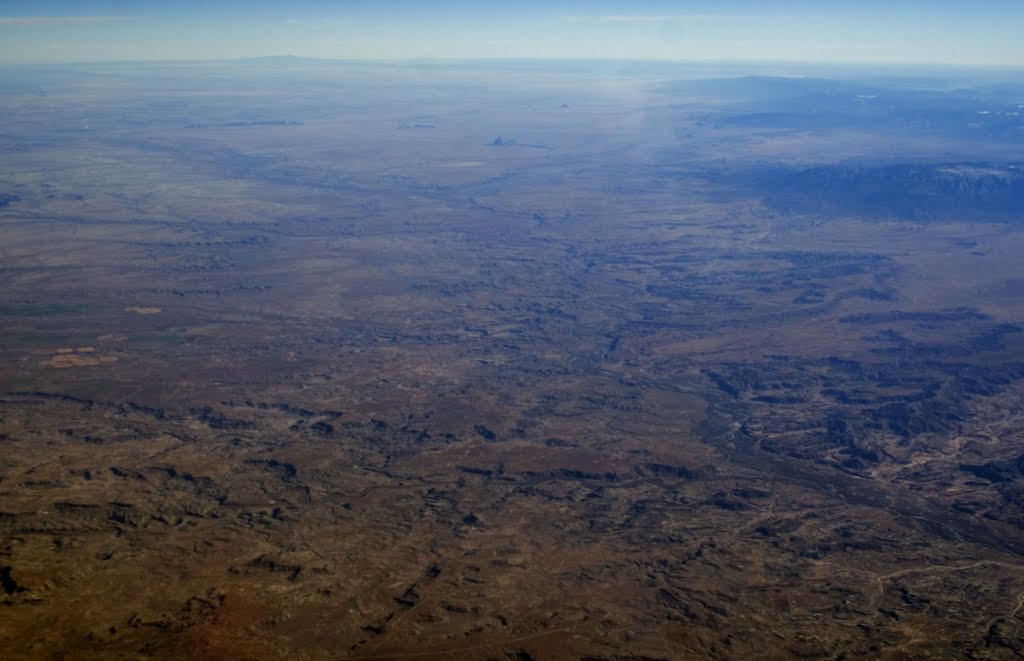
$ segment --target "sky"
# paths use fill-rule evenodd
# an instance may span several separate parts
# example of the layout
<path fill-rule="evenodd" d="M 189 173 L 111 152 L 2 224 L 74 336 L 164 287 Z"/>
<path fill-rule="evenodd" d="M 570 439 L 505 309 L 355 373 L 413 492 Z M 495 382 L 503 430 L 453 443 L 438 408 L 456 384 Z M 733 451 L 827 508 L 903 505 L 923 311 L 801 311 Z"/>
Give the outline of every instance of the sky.
<path fill-rule="evenodd" d="M 589 2 L 569 0 L 295 0 L 288 2 L 225 0 L 55 0 L 0 0 L 0 64 L 139 60 L 228 59 L 280 55 L 343 59 L 536 58 L 940 64 L 1024 67 L 1024 0 L 816 0 L 598 0 Z"/>

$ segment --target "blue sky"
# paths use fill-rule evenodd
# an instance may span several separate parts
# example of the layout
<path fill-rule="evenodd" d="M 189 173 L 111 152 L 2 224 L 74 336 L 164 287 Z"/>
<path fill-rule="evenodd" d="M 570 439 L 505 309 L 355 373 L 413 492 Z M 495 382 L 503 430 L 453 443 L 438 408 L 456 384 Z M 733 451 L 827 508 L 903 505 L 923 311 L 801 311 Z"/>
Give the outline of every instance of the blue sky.
<path fill-rule="evenodd" d="M 1024 67 L 1024 0 L 931 0 L 838 0 L 814 2 L 803 0 L 640 0 L 600 1 L 376 0 L 266 2 L 229 0 L 147 2 L 142 0 L 0 1 L 0 63 L 168 59 L 216 59 L 288 54 L 312 57 L 376 59 L 518 57 L 897 63 L 930 63 Z"/>

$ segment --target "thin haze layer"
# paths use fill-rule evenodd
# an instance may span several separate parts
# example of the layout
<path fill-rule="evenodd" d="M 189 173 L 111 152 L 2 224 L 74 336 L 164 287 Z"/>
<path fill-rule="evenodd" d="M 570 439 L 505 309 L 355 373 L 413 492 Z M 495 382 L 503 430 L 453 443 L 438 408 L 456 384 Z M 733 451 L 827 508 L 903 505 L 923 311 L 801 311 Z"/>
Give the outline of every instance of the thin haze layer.
<path fill-rule="evenodd" d="M 802 61 L 1024 66 L 1024 49 L 1020 46 L 1019 27 L 1024 24 L 1024 3 L 995 0 L 970 3 L 941 1 L 771 2 L 697 0 L 685 3 L 648 0 L 629 2 L 471 2 L 467 0 L 352 2 L 193 2 L 158 3 L 87 0 L 80 2 L 6 2 L 0 8 L 0 63 L 239 58 L 287 54 L 323 58 L 407 59 L 412 58 L 574 58 Z"/>

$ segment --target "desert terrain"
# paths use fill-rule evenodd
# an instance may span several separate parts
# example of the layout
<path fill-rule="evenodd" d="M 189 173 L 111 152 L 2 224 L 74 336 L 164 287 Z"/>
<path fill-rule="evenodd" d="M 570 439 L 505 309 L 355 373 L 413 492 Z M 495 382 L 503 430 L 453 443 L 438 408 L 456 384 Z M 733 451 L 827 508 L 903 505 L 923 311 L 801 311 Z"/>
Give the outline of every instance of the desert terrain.
<path fill-rule="evenodd" d="M 796 79 L 775 70 L 751 77 L 716 69 L 588 69 L 575 64 L 363 64 L 277 59 L 230 64 L 7 68 L 0 75 L 0 589 L 0 653 L 4 658 L 471 659 L 1009 659 L 1024 656 L 1024 207 L 1024 86 L 1019 79 L 870 78 L 853 71 Z"/>

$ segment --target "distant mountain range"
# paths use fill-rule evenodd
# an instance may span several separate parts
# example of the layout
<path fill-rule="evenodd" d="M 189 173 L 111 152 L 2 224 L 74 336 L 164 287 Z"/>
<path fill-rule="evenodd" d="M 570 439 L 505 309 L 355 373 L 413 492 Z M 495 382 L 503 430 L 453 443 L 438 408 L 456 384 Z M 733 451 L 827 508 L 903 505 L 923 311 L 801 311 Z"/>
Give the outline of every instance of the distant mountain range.
<path fill-rule="evenodd" d="M 918 220 L 977 220 L 1024 221 L 1024 164 L 997 165 L 980 163 L 928 164 L 864 166 L 842 164 L 821 166 L 766 177 L 759 184 L 765 203 L 773 209 L 788 213 L 864 216 L 875 218 L 894 218 Z"/>

